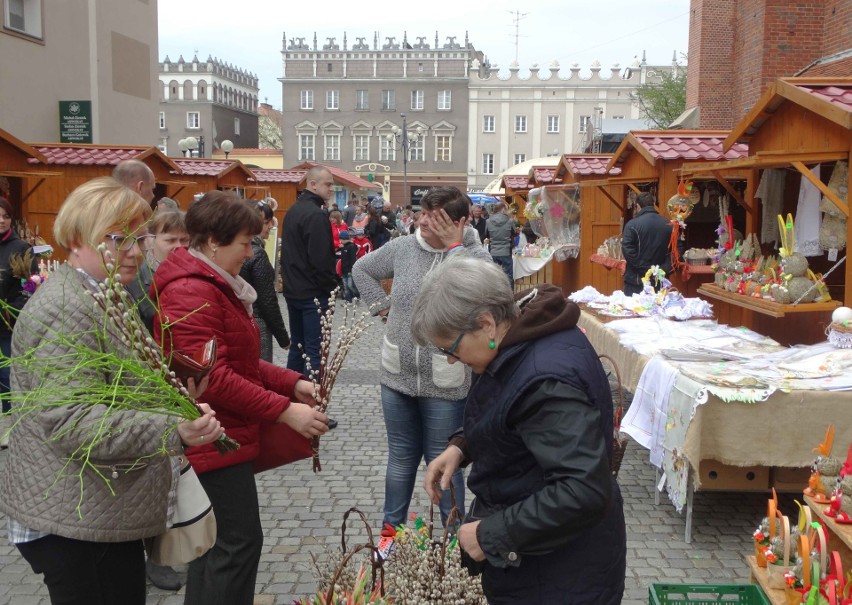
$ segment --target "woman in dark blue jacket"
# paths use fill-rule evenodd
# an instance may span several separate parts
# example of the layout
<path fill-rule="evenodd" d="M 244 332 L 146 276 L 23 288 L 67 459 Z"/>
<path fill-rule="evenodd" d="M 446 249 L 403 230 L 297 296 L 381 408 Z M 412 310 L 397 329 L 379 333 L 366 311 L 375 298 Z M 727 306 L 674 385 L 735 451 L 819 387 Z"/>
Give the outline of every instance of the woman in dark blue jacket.
<path fill-rule="evenodd" d="M 455 470 L 472 462 L 467 486 L 476 497 L 458 534 L 468 569 L 481 571 L 483 590 L 490 604 L 544 603 L 614 605 L 620 603 L 624 589 L 626 542 L 622 500 L 619 487 L 609 470 L 613 431 L 613 409 L 609 384 L 594 349 L 576 325 L 580 309 L 564 299 L 559 288 L 546 284 L 526 293 L 516 302 L 501 270 L 492 263 L 456 256 L 438 266 L 425 278 L 412 313 L 412 333 L 420 344 L 430 341 L 452 360 L 470 365 L 475 377 L 466 403 L 463 427 L 451 438 L 449 448 L 429 465 L 424 487 L 436 503 Z"/>

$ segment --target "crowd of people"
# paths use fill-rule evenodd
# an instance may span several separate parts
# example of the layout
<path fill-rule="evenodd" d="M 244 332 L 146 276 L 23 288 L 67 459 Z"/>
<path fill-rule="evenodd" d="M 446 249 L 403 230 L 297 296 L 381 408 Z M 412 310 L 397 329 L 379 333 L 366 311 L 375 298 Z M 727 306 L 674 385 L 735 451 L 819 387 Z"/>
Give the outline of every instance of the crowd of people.
<path fill-rule="evenodd" d="M 10 379 L 0 371 L 0 393 L 35 392 L 46 404 L 19 419 L 10 432 L 9 457 L 0 478 L 0 508 L 8 518 L 9 538 L 46 584 L 53 603 L 145 603 L 145 576 L 158 585 L 176 590 L 174 570 L 145 563 L 144 541 L 166 530 L 173 510 L 178 454 L 184 450 L 212 504 L 218 526 L 215 546 L 189 564 L 185 603 L 252 604 L 263 540 L 253 461 L 259 454 L 261 426 L 283 423 L 304 437 L 324 435 L 332 421 L 315 407 L 309 372 L 320 368 L 321 317 L 336 289 L 348 301 L 361 301 L 385 321 L 380 360 L 381 401 L 388 446 L 381 534 L 391 545 L 397 527 L 406 523 L 419 467 L 427 464 L 425 487 L 446 525 L 453 505 L 468 513 L 454 525 L 469 573 L 479 574 L 489 603 L 619 603 L 624 586 L 625 536 L 621 494 L 609 471 L 613 422 L 610 390 L 598 357 L 577 325 L 579 310 L 552 285 L 514 294 L 511 251 L 522 233 L 502 201 L 487 212 L 455 187 L 434 187 L 421 200 L 421 208 L 393 208 L 385 199 L 352 196 L 342 210 L 332 203 L 334 180 L 322 165 L 308 170 L 303 190 L 281 224 L 280 258 L 270 258 L 265 241 L 275 222 L 271 201 L 244 200 L 232 192 L 210 191 L 183 211 L 167 198 L 154 205 L 154 176 L 143 163 L 122 161 L 114 174 L 79 186 L 62 204 L 53 233 L 68 259 L 29 300 L 5 286 L 6 333 L 0 330 L 4 356 L 15 358 L 57 332 L 61 343 L 85 341 L 119 355 L 129 354 L 121 338 L 95 329 L 105 323 L 104 311 L 85 296 L 112 272 L 117 274 L 165 360 L 174 351 L 195 352 L 215 338 L 218 354 L 212 370 L 202 381 L 187 380 L 187 391 L 201 403 L 201 418 L 178 422 L 174 416 L 130 410 L 106 416 L 96 401 L 49 405 L 58 384 L 135 385 L 133 376 L 78 370 L 77 349 L 38 348 L 57 368 L 49 373 L 13 363 Z M 107 482 L 95 474 L 66 472 L 82 444 L 80 426 L 106 423 L 112 436 L 91 454 L 113 473 Z M 28 248 L 11 230 L 12 207 L 0 197 L 0 262 Z M 224 431 L 242 447 L 222 456 L 214 444 Z M 289 322 L 288 331 L 277 299 L 277 263 Z M 273 341 L 288 352 L 286 368 L 273 364 Z M 468 497 L 463 468 L 472 463 L 467 482 Z"/>

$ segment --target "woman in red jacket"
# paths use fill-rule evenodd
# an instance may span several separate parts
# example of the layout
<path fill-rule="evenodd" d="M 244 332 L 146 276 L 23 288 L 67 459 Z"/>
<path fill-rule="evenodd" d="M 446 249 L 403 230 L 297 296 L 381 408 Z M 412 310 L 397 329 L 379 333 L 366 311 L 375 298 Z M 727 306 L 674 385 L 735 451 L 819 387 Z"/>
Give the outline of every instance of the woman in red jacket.
<path fill-rule="evenodd" d="M 211 445 L 190 448 L 187 454 L 213 505 L 218 528 L 216 545 L 206 555 L 190 563 L 185 604 L 226 603 L 230 605 L 252 605 L 263 538 L 252 461 L 258 454 L 261 423 L 285 423 L 306 437 L 324 434 L 328 417 L 302 402 L 313 402 L 313 386 L 300 374 L 260 360 L 259 332 L 251 311 L 256 291 L 238 275 L 245 259 L 252 257 L 251 239 L 261 231 L 262 219 L 251 205 L 230 192 L 212 191 L 192 205 L 186 216 L 186 228 L 191 240 L 189 249 L 176 249 L 160 266 L 153 281 L 160 301 L 159 320 L 164 330 L 155 330 L 167 356 L 174 349 L 193 354 L 214 336 L 217 340 L 218 356 L 202 399 L 217 410 L 217 417 L 229 435 L 242 445 L 238 451 L 222 455 Z"/>

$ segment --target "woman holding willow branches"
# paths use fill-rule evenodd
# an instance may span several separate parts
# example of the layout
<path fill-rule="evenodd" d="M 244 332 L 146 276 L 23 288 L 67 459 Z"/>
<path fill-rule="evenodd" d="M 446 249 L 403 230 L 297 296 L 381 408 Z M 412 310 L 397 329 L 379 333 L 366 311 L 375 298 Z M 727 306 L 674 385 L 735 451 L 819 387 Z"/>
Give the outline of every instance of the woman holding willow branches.
<path fill-rule="evenodd" d="M 13 415 L 8 458 L 0 482 L 1 508 L 8 518 L 8 535 L 37 574 L 42 572 L 53 604 L 144 604 L 146 591 L 143 540 L 166 531 L 179 467 L 175 454 L 184 446 L 192 446 L 218 439 L 223 432 L 210 407 L 202 403 L 200 418 L 179 423 L 180 414 L 169 407 L 179 393 L 160 376 L 138 363 L 131 347 L 110 326 L 107 313 L 94 296 L 110 276 L 129 284 L 142 260 L 140 241 L 147 237 L 146 223 L 151 208 L 141 196 L 108 176 L 90 181 L 76 188 L 62 204 L 54 225 L 55 240 L 68 252 L 68 260 L 37 290 L 19 316 L 13 333 L 11 373 Z M 199 393 L 191 382 L 189 394 Z"/>
<path fill-rule="evenodd" d="M 160 265 L 153 281 L 159 296 L 161 330 L 155 330 L 167 356 L 173 349 L 193 354 L 212 338 L 217 340 L 218 355 L 202 400 L 214 407 L 229 436 L 240 442 L 240 450 L 222 457 L 211 445 L 191 448 L 187 454 L 212 503 L 217 520 L 217 541 L 209 552 L 189 565 L 185 604 L 252 605 L 263 539 L 252 461 L 258 456 L 260 424 L 285 423 L 307 438 L 326 433 L 328 417 L 314 408 L 314 387 L 302 375 L 261 360 L 259 332 L 251 309 L 257 293 L 239 274 L 244 261 L 253 255 L 251 239 L 262 231 L 262 218 L 253 205 L 230 192 L 210 191 L 190 207 L 185 221 L 190 240 L 190 249 L 177 249 Z"/>

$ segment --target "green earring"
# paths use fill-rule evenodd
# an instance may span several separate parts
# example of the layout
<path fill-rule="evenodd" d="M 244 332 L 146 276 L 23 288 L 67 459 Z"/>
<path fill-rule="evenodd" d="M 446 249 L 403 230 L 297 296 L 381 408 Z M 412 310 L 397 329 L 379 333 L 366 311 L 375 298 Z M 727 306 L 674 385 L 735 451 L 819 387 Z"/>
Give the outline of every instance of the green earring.
<path fill-rule="evenodd" d="M 491 339 L 488 346 L 489 346 L 489 349 L 493 349 L 492 350 L 496 348 L 496 344 L 494 340 L 492 339 Z"/>

